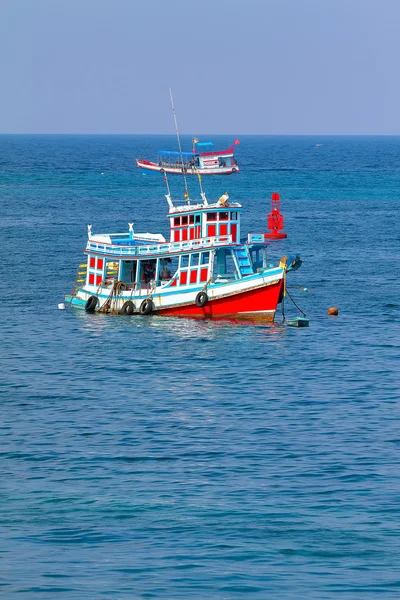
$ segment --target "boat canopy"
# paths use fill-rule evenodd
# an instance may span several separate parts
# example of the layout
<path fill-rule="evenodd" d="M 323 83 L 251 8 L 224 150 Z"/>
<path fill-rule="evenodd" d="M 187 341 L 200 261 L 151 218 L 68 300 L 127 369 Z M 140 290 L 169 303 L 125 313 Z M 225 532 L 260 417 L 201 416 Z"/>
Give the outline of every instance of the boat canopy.
<path fill-rule="evenodd" d="M 211 142 L 197 142 L 196 145 L 198 147 L 213 147 L 213 143 Z"/>
<path fill-rule="evenodd" d="M 173 151 L 159 150 L 158 153 L 160 155 L 179 156 L 193 157 L 194 153 L 192 152 L 183 152 Z"/>

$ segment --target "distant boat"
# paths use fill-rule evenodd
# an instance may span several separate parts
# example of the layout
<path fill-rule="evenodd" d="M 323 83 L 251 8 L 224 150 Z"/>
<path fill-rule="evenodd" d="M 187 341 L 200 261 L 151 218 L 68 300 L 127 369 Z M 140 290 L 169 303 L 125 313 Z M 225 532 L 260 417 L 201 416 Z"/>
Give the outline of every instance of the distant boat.
<path fill-rule="evenodd" d="M 195 138 L 193 141 L 193 147 L 192 152 L 188 152 L 161 150 L 158 151 L 157 162 L 153 162 L 143 159 L 136 159 L 138 167 L 145 169 L 162 172 L 180 174 L 222 175 L 227 175 L 240 171 L 237 162 L 234 157 L 234 146 L 241 143 L 237 138 L 228 149 L 219 151 L 215 150 L 212 142 L 200 142 Z"/>
<path fill-rule="evenodd" d="M 317 144 L 314 146 L 318 147 L 322 147 L 324 145 L 322 144 Z"/>
<path fill-rule="evenodd" d="M 152 162 L 145 159 L 136 159 L 138 167 L 149 170 L 165 173 L 179 174 L 183 175 L 186 182 L 186 174 L 200 175 L 231 174 L 239 171 L 239 167 L 234 157 L 234 151 L 235 145 L 241 144 L 239 140 L 235 139 L 232 145 L 226 150 L 217 151 L 213 149 L 213 142 L 201 142 L 196 138 L 193 139 L 192 152 L 183 152 L 182 150 L 171 87 L 169 89 L 172 109 L 175 125 L 179 151 L 158 150 L 158 155 L 157 162 Z"/>

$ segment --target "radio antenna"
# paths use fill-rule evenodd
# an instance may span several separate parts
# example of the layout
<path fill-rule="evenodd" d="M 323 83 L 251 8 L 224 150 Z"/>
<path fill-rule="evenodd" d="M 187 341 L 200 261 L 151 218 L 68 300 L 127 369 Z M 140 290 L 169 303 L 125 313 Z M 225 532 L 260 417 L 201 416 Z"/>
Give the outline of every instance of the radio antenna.
<path fill-rule="evenodd" d="M 177 120 L 175 111 L 173 98 L 172 91 L 171 86 L 169 89 L 172 109 L 177 137 L 180 156 L 182 167 L 182 171 L 184 179 L 185 191 L 185 198 L 190 206 L 190 201 L 188 188 L 186 176 L 186 169 L 183 161 L 183 157 L 179 133 L 178 128 Z"/>

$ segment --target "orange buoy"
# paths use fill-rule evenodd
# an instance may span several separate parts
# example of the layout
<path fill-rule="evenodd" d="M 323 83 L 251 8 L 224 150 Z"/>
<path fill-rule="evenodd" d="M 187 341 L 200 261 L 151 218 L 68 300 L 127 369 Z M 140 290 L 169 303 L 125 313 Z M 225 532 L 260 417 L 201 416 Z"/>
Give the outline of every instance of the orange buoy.
<path fill-rule="evenodd" d="M 328 308 L 328 313 L 326 314 L 331 315 L 338 315 L 339 311 L 340 310 L 336 307 L 330 307 L 332 308 Z"/>

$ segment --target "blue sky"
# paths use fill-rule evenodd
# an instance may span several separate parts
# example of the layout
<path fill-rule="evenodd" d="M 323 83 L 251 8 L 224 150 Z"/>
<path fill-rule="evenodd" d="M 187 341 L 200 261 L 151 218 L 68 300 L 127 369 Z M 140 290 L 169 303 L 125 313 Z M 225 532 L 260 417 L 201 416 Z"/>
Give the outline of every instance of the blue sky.
<path fill-rule="evenodd" d="M 0 133 L 174 133 L 168 88 L 172 86 L 181 134 L 400 134 L 399 100 L 400 0 L 181 0 L 0 0 Z"/>

